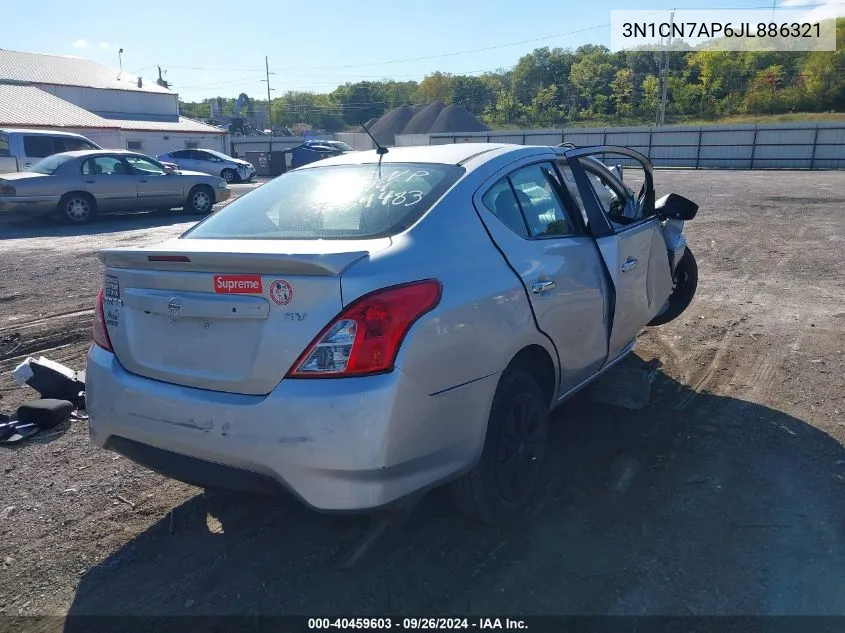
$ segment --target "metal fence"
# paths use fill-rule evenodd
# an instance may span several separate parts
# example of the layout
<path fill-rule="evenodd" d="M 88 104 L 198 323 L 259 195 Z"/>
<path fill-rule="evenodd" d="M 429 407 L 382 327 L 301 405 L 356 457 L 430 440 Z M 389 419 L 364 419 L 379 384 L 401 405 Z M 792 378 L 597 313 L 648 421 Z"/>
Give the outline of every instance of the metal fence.
<path fill-rule="evenodd" d="M 759 169 L 845 169 L 845 122 L 812 122 L 806 123 L 687 126 L 579 128 L 483 132 L 458 134 L 402 135 L 396 137 L 396 146 L 472 142 L 498 142 L 528 145 L 556 145 L 567 141 L 577 145 L 620 145 L 630 147 L 648 156 L 656 167 Z"/>

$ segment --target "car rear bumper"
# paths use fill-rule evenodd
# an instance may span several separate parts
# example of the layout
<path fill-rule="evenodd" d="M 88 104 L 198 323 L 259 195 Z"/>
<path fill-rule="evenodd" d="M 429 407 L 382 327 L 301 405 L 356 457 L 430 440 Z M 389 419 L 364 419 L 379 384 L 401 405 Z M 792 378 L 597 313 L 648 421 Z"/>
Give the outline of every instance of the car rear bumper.
<path fill-rule="evenodd" d="M 5 214 L 19 214 L 40 215 L 55 212 L 60 198 L 59 196 L 2 196 L 0 199 L 0 213 Z"/>
<path fill-rule="evenodd" d="M 126 372 L 112 353 L 92 345 L 86 371 L 86 400 L 91 440 L 97 445 L 123 454 L 162 473 L 193 484 L 270 492 L 287 489 L 313 508 L 328 511 L 361 511 L 375 508 L 448 479 L 471 467 L 480 456 L 490 405 L 499 375 L 494 375 L 434 396 L 425 394 L 400 370 L 370 378 L 283 380 L 274 391 L 263 397 L 215 392 L 156 381 Z"/>

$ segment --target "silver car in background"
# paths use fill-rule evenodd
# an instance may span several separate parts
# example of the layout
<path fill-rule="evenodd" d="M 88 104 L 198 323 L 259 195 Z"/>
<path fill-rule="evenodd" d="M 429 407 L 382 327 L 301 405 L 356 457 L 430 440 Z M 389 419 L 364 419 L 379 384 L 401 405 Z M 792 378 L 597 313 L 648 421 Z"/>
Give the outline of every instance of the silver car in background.
<path fill-rule="evenodd" d="M 223 179 L 196 172 L 176 171 L 147 156 L 123 150 L 86 150 L 55 154 L 38 162 L 25 171 L 0 175 L 0 214 L 12 213 L 35 216 L 42 215 L 57 215 L 60 219 L 73 224 L 87 224 L 97 213 L 143 209 L 168 210 L 177 206 L 194 213 L 208 213 L 215 203 L 228 199 L 231 192 Z"/>
<path fill-rule="evenodd" d="M 461 507 L 488 521 L 509 518 L 525 507 L 538 485 L 550 410 L 627 355 L 643 326 L 665 323 L 682 313 L 696 292 L 697 268 L 681 231 L 698 210 L 696 204 L 673 193 L 655 202 L 651 164 L 639 153 L 618 147 L 575 148 L 529 147 L 499 144 L 456 144 L 349 153 L 290 171 L 238 199 L 177 238 L 153 247 L 102 250 L 105 274 L 95 313 L 94 340 L 87 361 L 86 394 L 92 442 L 193 485 L 273 492 L 287 489 L 315 509 L 341 511 L 369 510 L 448 482 Z M 637 195 L 593 156 L 614 152 L 642 166 L 645 179 Z"/>
<path fill-rule="evenodd" d="M 252 164 L 244 160 L 235 158 L 214 150 L 202 149 L 177 150 L 157 156 L 158 160 L 176 164 L 181 169 L 205 173 L 221 177 L 229 183 L 242 182 L 247 182 L 255 176 L 256 170 Z"/>

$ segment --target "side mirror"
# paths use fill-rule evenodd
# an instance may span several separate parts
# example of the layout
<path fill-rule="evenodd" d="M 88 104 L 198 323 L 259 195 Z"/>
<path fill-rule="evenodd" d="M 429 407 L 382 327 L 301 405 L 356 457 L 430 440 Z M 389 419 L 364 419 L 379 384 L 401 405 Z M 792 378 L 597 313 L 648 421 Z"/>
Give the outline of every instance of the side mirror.
<path fill-rule="evenodd" d="M 164 171 L 168 174 L 171 174 L 175 172 L 175 170 L 172 166 L 168 165 L 163 165 L 163 166 Z"/>
<path fill-rule="evenodd" d="M 657 216 L 664 219 L 668 218 L 689 221 L 695 218 L 699 205 L 684 197 L 674 193 L 661 197 L 655 204 L 655 211 Z"/>

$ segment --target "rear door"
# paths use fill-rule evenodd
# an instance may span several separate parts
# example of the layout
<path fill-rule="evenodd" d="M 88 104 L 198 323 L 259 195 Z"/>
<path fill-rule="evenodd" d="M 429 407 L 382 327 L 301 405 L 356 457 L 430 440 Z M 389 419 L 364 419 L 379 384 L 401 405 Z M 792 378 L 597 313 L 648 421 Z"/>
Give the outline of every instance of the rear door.
<path fill-rule="evenodd" d="M 558 353 L 561 370 L 560 393 L 567 391 L 589 377 L 603 365 L 607 356 L 608 320 L 607 284 L 599 252 L 593 239 L 586 234 L 576 205 L 563 189 L 551 162 L 540 162 L 522 166 L 494 176 L 475 194 L 475 205 L 491 236 L 523 283 L 533 309 L 538 327 L 553 343 Z"/>
<path fill-rule="evenodd" d="M 221 164 L 223 161 L 212 154 L 199 150 L 191 150 L 192 155 L 195 157 L 194 165 L 196 170 L 207 174 L 219 176 L 223 168 Z"/>
<path fill-rule="evenodd" d="M 138 177 L 133 174 L 131 167 L 118 156 L 99 155 L 83 161 L 81 168 L 81 176 L 83 183 L 83 188 L 89 192 L 95 197 L 98 207 L 102 210 L 114 210 L 134 207 L 137 203 L 138 193 Z"/>
<path fill-rule="evenodd" d="M 126 155 L 125 160 L 132 168 L 137 179 L 138 205 L 142 208 L 181 206 L 184 202 L 185 194 L 183 190 L 183 179 L 177 174 L 169 174 L 158 165 L 139 155 Z"/>
<path fill-rule="evenodd" d="M 635 152 L 622 148 L 604 147 L 568 153 L 569 161 L 560 165 L 576 185 L 585 205 L 584 214 L 588 219 L 615 289 L 614 311 L 609 343 L 609 360 L 613 359 L 626 348 L 659 311 L 669 296 L 672 282 L 668 256 L 659 220 L 654 214 L 654 189 L 650 163 Z M 641 160 L 642 182 L 637 195 L 595 157 L 615 157 L 614 163 L 624 160 L 628 163 Z M 625 174 L 632 173 L 627 168 Z"/>

